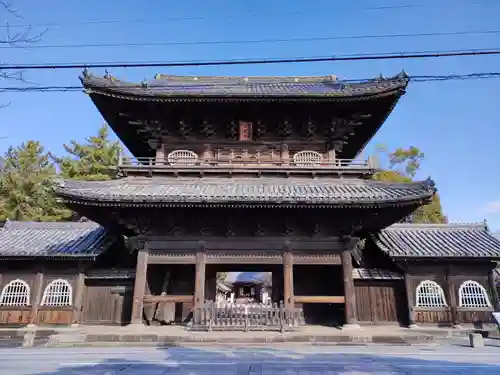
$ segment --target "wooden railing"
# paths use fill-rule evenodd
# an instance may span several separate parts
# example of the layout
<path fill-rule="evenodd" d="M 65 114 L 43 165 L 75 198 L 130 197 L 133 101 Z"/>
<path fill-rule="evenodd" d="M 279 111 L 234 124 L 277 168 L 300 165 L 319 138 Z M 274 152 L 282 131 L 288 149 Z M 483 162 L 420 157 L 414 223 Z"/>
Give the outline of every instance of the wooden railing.
<path fill-rule="evenodd" d="M 187 327 L 192 330 L 203 330 L 210 331 L 214 330 L 229 331 L 253 331 L 257 330 L 262 331 L 266 330 L 283 332 L 293 330 L 304 324 L 303 308 L 286 309 L 283 303 L 277 304 L 226 304 L 222 305 L 213 301 L 206 301 L 201 308 L 195 308 L 193 312 L 193 320 Z"/>
<path fill-rule="evenodd" d="M 337 159 L 333 161 L 322 161 L 318 163 L 313 163 L 295 162 L 292 160 L 251 160 L 231 159 L 227 160 L 207 159 L 208 160 L 200 159 L 190 163 L 172 163 L 165 159 L 159 159 L 152 157 L 128 158 L 122 157 L 119 162 L 119 167 L 124 167 L 154 169 L 174 169 L 178 170 L 201 169 L 222 169 L 245 168 L 253 168 L 264 169 L 268 168 L 291 169 L 325 169 L 362 170 L 377 169 L 376 163 L 371 159 L 364 160 L 352 159 Z"/>

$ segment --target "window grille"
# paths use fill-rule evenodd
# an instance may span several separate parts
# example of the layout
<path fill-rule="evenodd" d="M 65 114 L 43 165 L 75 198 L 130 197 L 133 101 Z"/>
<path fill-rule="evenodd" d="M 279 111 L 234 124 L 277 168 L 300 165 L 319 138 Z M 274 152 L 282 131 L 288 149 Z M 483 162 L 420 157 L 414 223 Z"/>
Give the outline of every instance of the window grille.
<path fill-rule="evenodd" d="M 167 157 L 167 160 L 170 165 L 175 165 L 188 166 L 195 165 L 198 159 L 198 158 L 197 154 L 191 151 L 187 150 L 177 150 L 170 152 Z"/>
<path fill-rule="evenodd" d="M 416 307 L 431 308 L 436 308 L 447 307 L 446 299 L 442 288 L 436 282 L 429 280 L 425 280 L 418 285 L 416 289 Z"/>
<path fill-rule="evenodd" d="M 0 306 L 25 306 L 29 305 L 30 295 L 30 288 L 28 284 L 24 281 L 19 279 L 15 279 L 17 280 L 10 281 L 3 289 L 0 296 Z"/>
<path fill-rule="evenodd" d="M 491 306 L 486 289 L 480 284 L 478 282 L 469 280 L 462 283 L 459 289 L 459 306 L 467 308 L 490 308 Z"/>
<path fill-rule="evenodd" d="M 317 152 L 313 151 L 301 151 L 294 154 L 293 159 L 295 165 L 300 166 L 316 166 L 321 164 L 323 158 L 321 154 Z"/>
<path fill-rule="evenodd" d="M 67 280 L 62 279 L 58 279 L 51 282 L 45 289 L 43 296 L 41 305 L 46 306 L 53 306 L 57 307 L 66 306 L 71 306 L 72 302 L 72 288 L 70 284 Z"/>

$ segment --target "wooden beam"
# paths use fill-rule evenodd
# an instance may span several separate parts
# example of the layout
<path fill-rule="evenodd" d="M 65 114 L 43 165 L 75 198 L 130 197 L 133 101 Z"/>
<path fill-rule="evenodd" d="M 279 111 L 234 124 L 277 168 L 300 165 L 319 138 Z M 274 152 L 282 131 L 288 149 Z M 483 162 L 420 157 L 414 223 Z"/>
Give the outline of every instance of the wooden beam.
<path fill-rule="evenodd" d="M 342 268 L 344 285 L 345 305 L 345 320 L 347 325 L 357 325 L 357 317 L 356 304 L 355 291 L 353 279 L 352 274 L 353 270 L 352 261 L 352 257 L 350 251 L 345 251 L 341 253 Z"/>
<path fill-rule="evenodd" d="M 193 237 L 186 239 L 173 239 L 167 236 L 148 236 L 145 240 L 147 241 L 148 249 L 152 251 L 176 251 L 180 252 L 191 251 L 197 251 L 201 242 L 205 250 L 210 251 L 229 251 L 233 252 L 238 251 L 283 251 L 284 241 L 283 237 L 265 237 L 261 238 L 255 237 L 241 237 L 234 239 L 223 237 Z M 315 239 L 299 238 L 289 238 L 290 248 L 296 251 L 324 251 L 329 253 L 338 254 L 346 247 L 346 243 L 337 237 L 330 237 L 326 238 Z"/>
<path fill-rule="evenodd" d="M 143 314 L 144 298 L 147 276 L 148 254 L 147 249 L 143 249 L 138 252 L 135 281 L 134 290 L 133 304 L 132 309 L 131 324 L 143 324 Z"/>
<path fill-rule="evenodd" d="M 172 254 L 167 254 L 163 255 L 148 255 L 148 264 L 196 264 L 196 255 L 190 256 L 186 256 L 182 255 L 176 256 Z"/>
<path fill-rule="evenodd" d="M 454 326 L 458 325 L 457 302 L 456 294 L 454 288 L 453 282 L 451 279 L 450 275 L 451 271 L 450 267 L 447 267 L 445 271 L 445 278 L 447 295 L 449 303 L 450 308 L 451 320 L 453 326 Z"/>
<path fill-rule="evenodd" d="M 194 303 L 194 295 L 169 295 L 159 296 L 151 295 L 148 295 L 144 296 L 144 302 L 147 303 L 163 303 L 167 302 L 186 303 Z"/>
<path fill-rule="evenodd" d="M 76 288 L 74 305 L 73 318 L 73 324 L 79 324 L 81 320 L 81 315 L 83 302 L 83 298 L 85 287 L 85 275 L 83 262 L 78 265 L 78 274 L 76 280 Z"/>
<path fill-rule="evenodd" d="M 415 322 L 414 301 L 414 293 L 411 281 L 409 273 L 408 275 L 408 270 L 405 270 L 404 275 L 405 288 L 407 300 L 408 312 L 408 327 L 415 326 Z"/>
<path fill-rule="evenodd" d="M 345 297 L 343 296 L 294 296 L 294 302 L 297 303 L 324 303 L 329 304 L 327 303 L 336 304 L 341 304 L 345 303 Z"/>
<path fill-rule="evenodd" d="M 290 309 L 294 307 L 294 300 L 293 277 L 293 254 L 289 251 L 285 251 L 283 255 L 283 262 L 284 284 L 284 301 L 285 309 Z"/>
<path fill-rule="evenodd" d="M 195 292 L 194 305 L 195 309 L 194 320 L 195 324 L 199 323 L 201 317 L 200 313 L 204 303 L 205 297 L 205 285 L 206 281 L 205 278 L 206 269 L 205 254 L 203 250 L 199 250 L 196 255 L 195 282 Z"/>
<path fill-rule="evenodd" d="M 28 320 L 28 325 L 33 326 L 37 324 L 38 318 L 38 312 L 41 302 L 43 292 L 44 288 L 44 267 L 45 266 L 41 265 L 36 275 L 35 280 L 35 286 L 33 295 L 31 301 L 31 309 Z"/>

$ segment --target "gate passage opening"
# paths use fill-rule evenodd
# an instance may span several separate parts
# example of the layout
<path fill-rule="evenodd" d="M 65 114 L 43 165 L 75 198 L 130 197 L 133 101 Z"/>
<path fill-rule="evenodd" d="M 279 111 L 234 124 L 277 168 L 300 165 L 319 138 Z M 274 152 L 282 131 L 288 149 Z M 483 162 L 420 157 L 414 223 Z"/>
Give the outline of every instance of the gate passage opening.
<path fill-rule="evenodd" d="M 273 278 L 271 272 L 217 272 L 216 295 L 216 301 L 220 304 L 262 304 L 267 305 L 273 303 L 273 296 L 278 298 L 278 292 L 273 293 Z"/>

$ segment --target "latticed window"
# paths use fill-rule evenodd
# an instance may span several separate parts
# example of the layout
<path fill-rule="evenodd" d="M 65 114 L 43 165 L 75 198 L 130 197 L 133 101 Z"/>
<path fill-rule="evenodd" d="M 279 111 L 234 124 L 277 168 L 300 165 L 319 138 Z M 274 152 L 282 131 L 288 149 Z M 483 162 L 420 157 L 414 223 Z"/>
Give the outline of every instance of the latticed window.
<path fill-rule="evenodd" d="M 72 288 L 70 284 L 67 280 L 62 279 L 58 279 L 51 282 L 45 289 L 43 296 L 41 305 L 46 306 L 54 306 L 58 307 L 63 306 L 70 306 L 72 303 Z"/>
<path fill-rule="evenodd" d="M 436 308 L 447 307 L 446 299 L 443 290 L 440 285 L 433 281 L 429 280 L 425 280 L 418 285 L 416 289 L 416 307 L 431 308 Z"/>
<path fill-rule="evenodd" d="M 298 166 L 313 166 L 320 165 L 322 161 L 323 158 L 321 154 L 317 152 L 313 151 L 301 151 L 294 154 L 293 159 L 294 163 Z"/>
<path fill-rule="evenodd" d="M 0 296 L 0 306 L 25 306 L 29 305 L 30 294 L 30 290 L 29 285 L 24 281 L 19 279 L 15 279 L 17 280 L 10 281 L 3 289 Z"/>
<path fill-rule="evenodd" d="M 486 289 L 480 284 L 478 282 L 469 280 L 464 282 L 459 289 L 459 306 L 469 308 L 487 308 L 491 307 L 491 303 L 490 303 Z"/>
<path fill-rule="evenodd" d="M 192 151 L 186 150 L 177 150 L 169 153 L 167 157 L 168 163 L 172 165 L 176 165 L 185 166 L 195 165 L 198 159 L 198 158 L 197 154 Z"/>

